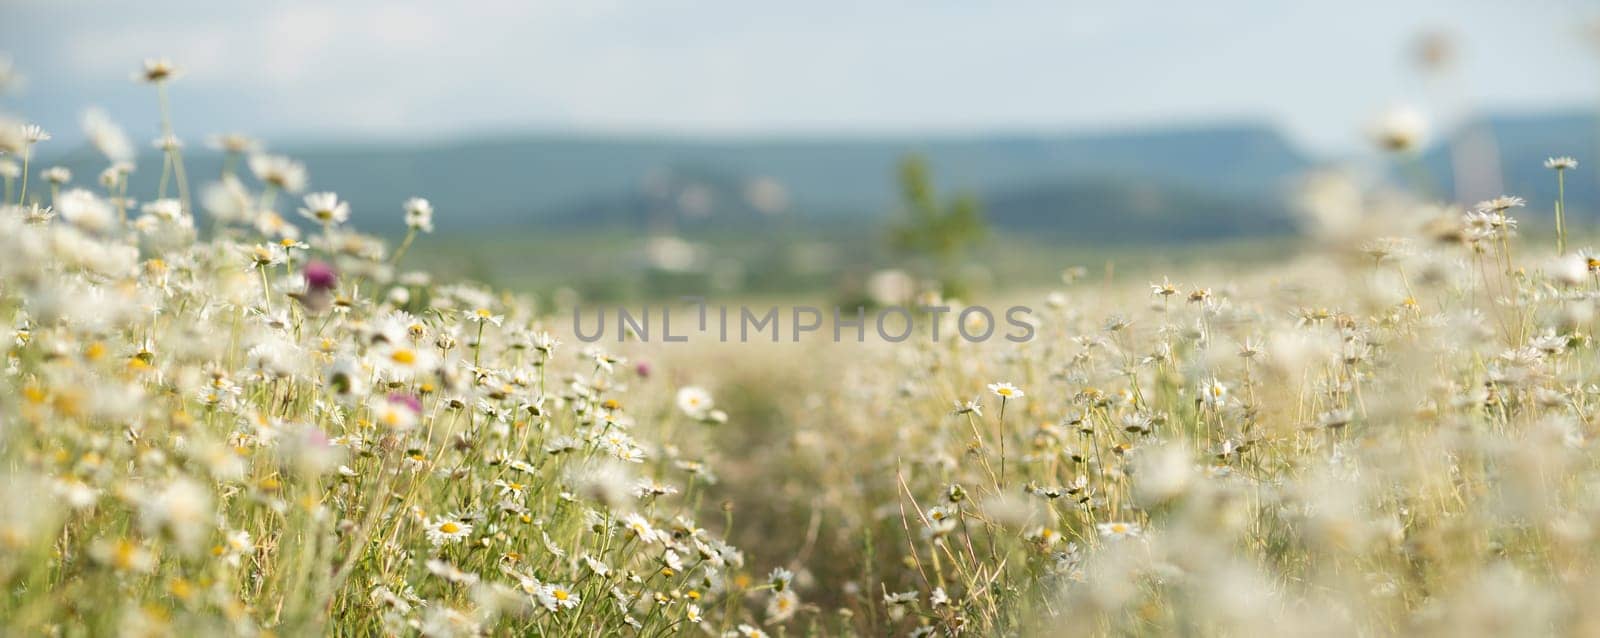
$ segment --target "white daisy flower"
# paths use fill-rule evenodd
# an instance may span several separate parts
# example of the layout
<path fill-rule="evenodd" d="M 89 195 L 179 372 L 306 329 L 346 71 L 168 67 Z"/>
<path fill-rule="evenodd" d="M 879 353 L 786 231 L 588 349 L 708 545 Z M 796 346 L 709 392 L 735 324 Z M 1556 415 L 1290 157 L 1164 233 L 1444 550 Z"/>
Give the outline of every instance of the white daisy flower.
<path fill-rule="evenodd" d="M 990 392 L 1004 400 L 1019 399 L 1025 396 L 1025 392 L 1008 382 L 1000 382 L 988 384 L 987 388 Z"/>
<path fill-rule="evenodd" d="M 342 224 L 349 220 L 350 208 L 347 202 L 340 201 L 336 193 L 328 192 L 310 193 L 304 197 L 304 205 L 298 212 L 304 217 L 326 226 Z"/>
<path fill-rule="evenodd" d="M 1097 524 L 1097 530 L 1102 537 L 1111 540 L 1119 540 L 1140 537 L 1143 532 L 1141 526 L 1136 523 L 1120 522 L 1107 522 Z"/>
<path fill-rule="evenodd" d="M 563 609 L 571 609 L 577 606 L 581 601 L 580 595 L 569 586 L 560 584 L 550 584 L 546 583 L 540 588 L 537 594 L 537 600 L 544 608 L 550 611 L 559 611 Z"/>
<path fill-rule="evenodd" d="M 704 417 L 708 411 L 715 407 L 711 394 L 699 386 L 686 386 L 679 389 L 676 396 L 676 402 L 678 407 L 684 414 L 697 419 Z"/>
<path fill-rule="evenodd" d="M 429 520 L 425 526 L 427 538 L 435 547 L 462 541 L 472 533 L 473 525 L 446 517 Z"/>

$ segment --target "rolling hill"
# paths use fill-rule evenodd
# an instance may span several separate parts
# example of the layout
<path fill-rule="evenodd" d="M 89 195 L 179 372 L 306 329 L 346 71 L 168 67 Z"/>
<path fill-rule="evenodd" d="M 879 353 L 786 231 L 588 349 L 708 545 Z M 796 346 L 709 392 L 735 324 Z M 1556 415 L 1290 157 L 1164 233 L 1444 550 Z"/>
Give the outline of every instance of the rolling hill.
<path fill-rule="evenodd" d="M 990 217 L 1002 229 L 1114 240 L 1216 238 L 1285 233 L 1294 229 L 1285 201 L 1293 178 L 1331 158 L 1308 157 L 1268 126 L 1249 124 L 1220 125 L 1085 135 L 1027 135 L 944 137 L 692 139 L 558 135 L 514 135 L 437 144 L 375 144 L 277 148 L 307 163 L 313 188 L 334 188 L 352 203 L 361 227 L 385 233 L 400 229 L 399 203 L 416 194 L 430 198 L 452 232 L 590 228 L 689 230 L 700 228 L 762 229 L 805 224 L 875 224 L 896 209 L 895 162 L 910 152 L 927 157 L 941 189 L 974 191 L 985 201 Z M 1569 206 L 1580 220 L 1600 208 L 1592 157 L 1598 123 L 1592 114 L 1558 113 L 1489 118 L 1479 125 L 1497 141 L 1506 190 L 1543 207 L 1554 195 L 1554 181 L 1541 164 L 1549 155 L 1573 155 L 1585 164 L 1568 182 Z M 81 149 L 56 160 L 73 169 L 80 183 L 92 179 L 103 163 Z M 1424 162 L 1446 193 L 1453 191 L 1443 145 L 1424 154 Z M 220 157 L 200 149 L 190 150 L 190 173 L 201 180 L 219 173 Z M 135 192 L 152 192 L 161 161 L 146 156 Z"/>

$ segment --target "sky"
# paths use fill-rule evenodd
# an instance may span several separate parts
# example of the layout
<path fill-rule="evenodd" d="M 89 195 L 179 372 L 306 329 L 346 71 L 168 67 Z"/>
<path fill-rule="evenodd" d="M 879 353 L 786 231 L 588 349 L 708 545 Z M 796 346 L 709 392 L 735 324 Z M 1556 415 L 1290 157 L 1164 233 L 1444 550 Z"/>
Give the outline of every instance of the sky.
<path fill-rule="evenodd" d="M 239 129 L 274 141 L 441 140 L 516 132 L 638 133 L 686 136 L 941 135 L 1084 132 L 1255 120 L 1277 127 L 1307 151 L 1337 153 L 1361 147 L 1366 126 L 1388 105 L 1417 104 L 1437 115 L 1436 129 L 1469 112 L 1521 112 L 1589 107 L 1600 93 L 1600 2 L 1569 0 L 1345 0 L 1334 2 L 1291 0 L 1176 2 L 815 0 L 787 3 L 740 0 L 525 0 L 433 2 L 386 0 L 239 2 L 172 0 L 103 3 L 72 0 L 0 0 L 0 48 L 27 79 L 20 93 L 0 98 L 0 109 L 37 121 L 65 140 L 76 134 L 78 115 L 87 105 L 105 106 L 134 134 L 152 137 L 157 119 L 154 92 L 129 78 L 143 57 L 169 56 L 186 74 L 171 87 L 178 133 L 186 138 Z M 1458 51 L 1447 79 L 1428 79 L 1414 63 L 1416 43 L 1421 33 L 1447 33 Z"/>

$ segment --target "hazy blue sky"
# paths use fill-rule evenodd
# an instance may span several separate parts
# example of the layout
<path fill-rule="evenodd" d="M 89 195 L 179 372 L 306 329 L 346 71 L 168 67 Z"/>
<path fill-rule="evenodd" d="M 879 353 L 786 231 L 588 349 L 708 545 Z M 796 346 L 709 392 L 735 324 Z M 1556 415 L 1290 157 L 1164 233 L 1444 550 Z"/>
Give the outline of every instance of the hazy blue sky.
<path fill-rule="evenodd" d="M 154 95 L 128 78 L 142 56 L 167 55 L 189 72 L 174 88 L 180 133 L 194 141 L 206 133 L 240 128 L 273 139 L 315 139 L 320 136 L 441 139 L 460 134 L 526 130 L 728 133 L 1073 131 L 1254 118 L 1269 120 L 1312 149 L 1343 151 L 1360 142 L 1364 124 L 1388 103 L 1431 99 L 1409 56 L 1418 33 L 1437 29 L 1453 34 L 1460 51 L 1456 89 L 1481 110 L 1528 110 L 1589 105 L 1600 91 L 1599 47 L 1590 32 L 1600 4 L 1567 0 L 1411 0 L 1139 2 L 922 1 L 817 0 L 784 3 L 735 0 L 420 2 L 400 0 L 241 2 L 211 0 L 97 3 L 66 0 L 0 0 L 0 47 L 30 79 L 22 94 L 5 98 L 5 107 L 69 135 L 83 106 L 106 105 L 130 130 L 145 133 L 154 121 Z"/>

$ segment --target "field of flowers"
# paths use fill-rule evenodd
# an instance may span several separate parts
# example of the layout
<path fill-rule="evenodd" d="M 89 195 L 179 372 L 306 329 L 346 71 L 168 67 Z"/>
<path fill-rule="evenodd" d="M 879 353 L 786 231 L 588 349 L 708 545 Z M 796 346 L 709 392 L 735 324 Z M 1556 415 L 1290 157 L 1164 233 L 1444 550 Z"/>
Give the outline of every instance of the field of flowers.
<path fill-rule="evenodd" d="M 1309 180 L 1304 197 L 1312 251 L 1269 270 L 1196 269 L 1178 280 L 1115 286 L 1066 271 L 1058 289 L 1031 296 L 1037 333 L 1029 343 L 920 338 L 901 343 L 731 344 L 578 343 L 565 309 L 404 269 L 407 252 L 426 250 L 434 209 L 421 197 L 382 211 L 354 211 L 333 192 L 306 193 L 305 167 L 236 135 L 216 140 L 232 159 L 217 182 L 194 182 L 167 120 L 160 192 L 127 193 L 134 147 L 106 115 L 92 114 L 84 128 L 109 165 L 96 184 L 29 163 L 49 133 L 11 118 L 0 121 L 6 203 L 0 210 L 0 315 L 11 321 L 0 393 L 0 615 L 6 635 L 864 635 L 1290 634 L 1583 635 L 1599 632 L 1600 465 L 1595 452 L 1600 386 L 1594 339 L 1600 260 L 1570 246 L 1559 203 L 1501 198 L 1462 210 L 1328 176 Z M 363 215 L 404 215 L 410 231 L 396 247 L 352 230 Z M 165 110 L 168 63 L 149 61 L 141 72 Z M 1518 238 L 1516 213 L 1557 220 L 1553 232 Z M 1564 179 L 1576 162 L 1555 158 L 1551 179 Z"/>

